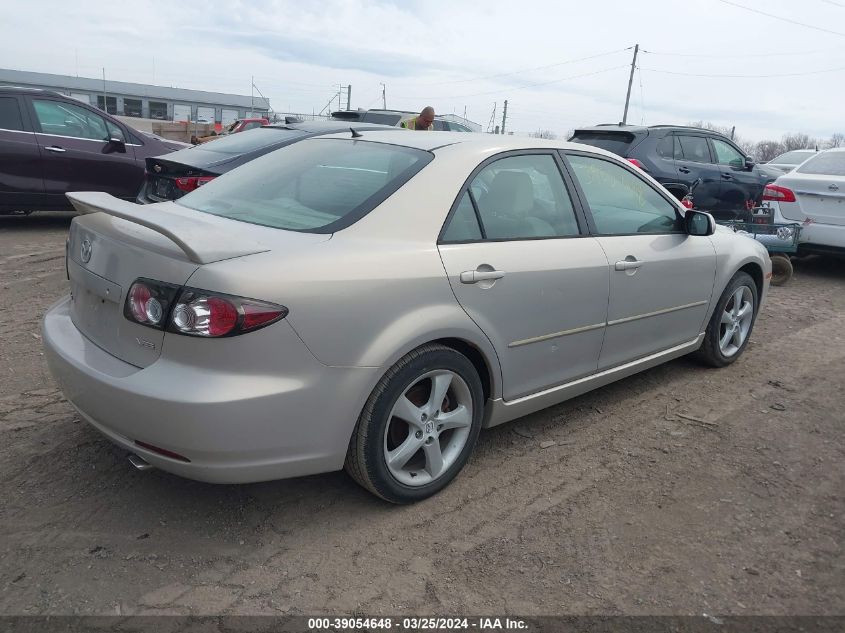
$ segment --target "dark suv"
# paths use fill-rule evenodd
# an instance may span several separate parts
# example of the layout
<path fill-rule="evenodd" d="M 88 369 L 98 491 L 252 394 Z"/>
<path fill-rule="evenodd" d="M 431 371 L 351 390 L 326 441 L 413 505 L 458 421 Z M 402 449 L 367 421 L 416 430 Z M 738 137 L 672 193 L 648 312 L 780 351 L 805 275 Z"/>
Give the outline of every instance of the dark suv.
<path fill-rule="evenodd" d="M 732 141 L 719 133 L 704 129 L 680 126 L 660 125 L 646 127 L 609 124 L 575 130 L 569 141 L 600 147 L 627 159 L 645 171 L 680 199 L 688 192 L 691 185 L 700 178 L 702 183 L 694 190 L 695 207 L 711 212 L 719 220 L 747 218 L 749 204 L 760 202 L 764 186 L 773 180 L 771 174 L 765 172 Z"/>
<path fill-rule="evenodd" d="M 27 212 L 35 210 L 73 210 L 64 193 L 69 191 L 88 190 L 104 191 L 118 197 L 133 201 L 144 178 L 145 158 L 169 152 L 187 145 L 132 130 L 117 119 L 87 104 L 51 91 L 24 88 L 0 87 L 0 213 Z"/>

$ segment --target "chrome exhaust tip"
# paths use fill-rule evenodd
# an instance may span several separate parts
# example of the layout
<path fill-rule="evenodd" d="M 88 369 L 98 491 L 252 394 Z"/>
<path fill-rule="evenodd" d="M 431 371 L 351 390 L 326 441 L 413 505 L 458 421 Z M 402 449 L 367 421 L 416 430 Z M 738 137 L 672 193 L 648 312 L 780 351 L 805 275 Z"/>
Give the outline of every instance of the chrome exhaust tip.
<path fill-rule="evenodd" d="M 145 471 L 154 468 L 153 466 L 141 457 L 135 454 L 130 454 L 128 458 L 131 465 L 136 469 L 140 471 Z"/>

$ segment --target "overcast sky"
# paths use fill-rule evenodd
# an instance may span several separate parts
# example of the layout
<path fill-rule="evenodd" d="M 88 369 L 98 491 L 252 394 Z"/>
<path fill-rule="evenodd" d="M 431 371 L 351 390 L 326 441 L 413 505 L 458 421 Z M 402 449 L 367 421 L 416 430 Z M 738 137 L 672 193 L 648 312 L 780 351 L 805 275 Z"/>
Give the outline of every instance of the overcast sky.
<path fill-rule="evenodd" d="M 103 66 L 109 79 L 245 94 L 250 94 L 250 77 L 277 111 L 318 112 L 327 105 L 340 84 L 352 84 L 352 107 L 381 107 L 381 83 L 386 84 L 387 107 L 416 110 L 430 103 L 438 113 L 464 113 L 487 129 L 496 103 L 496 123 L 501 123 L 503 100 L 509 100 L 507 128 L 521 134 L 547 129 L 562 135 L 574 127 L 621 120 L 634 43 L 643 48 L 633 84 L 628 122 L 684 124 L 702 119 L 737 128 L 737 133 L 755 140 L 801 131 L 823 138 L 845 129 L 845 0 L 587 0 L 550 2 L 527 0 L 347 0 L 151 2 L 37 0 L 17 3 L 0 21 L 0 67 L 100 78 Z M 736 4 L 807 25 L 803 26 L 751 12 Z"/>

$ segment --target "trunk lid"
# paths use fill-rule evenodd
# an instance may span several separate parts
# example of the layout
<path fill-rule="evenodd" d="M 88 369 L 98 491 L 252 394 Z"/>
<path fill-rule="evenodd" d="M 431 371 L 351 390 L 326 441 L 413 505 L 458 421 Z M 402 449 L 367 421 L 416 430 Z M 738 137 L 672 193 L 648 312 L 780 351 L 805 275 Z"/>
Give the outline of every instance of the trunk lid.
<path fill-rule="evenodd" d="M 806 174 L 794 171 L 777 179 L 776 184 L 791 189 L 796 196 L 796 203 L 779 203 L 780 211 L 786 219 L 801 222 L 809 219 L 816 223 L 838 225 L 845 225 L 845 176 Z"/>
<path fill-rule="evenodd" d="M 329 239 L 330 235 L 302 234 L 256 226 L 191 210 L 172 203 L 141 206 L 99 192 L 67 193 L 76 210 L 83 213 L 72 221 L 67 244 L 67 266 L 71 287 L 71 318 L 77 329 L 96 345 L 118 358 L 138 367 L 147 367 L 160 356 L 165 335 L 164 331 L 135 323 L 124 316 L 124 303 L 132 283 L 140 277 L 182 287 L 201 265 L 296 245 L 304 246 Z"/>

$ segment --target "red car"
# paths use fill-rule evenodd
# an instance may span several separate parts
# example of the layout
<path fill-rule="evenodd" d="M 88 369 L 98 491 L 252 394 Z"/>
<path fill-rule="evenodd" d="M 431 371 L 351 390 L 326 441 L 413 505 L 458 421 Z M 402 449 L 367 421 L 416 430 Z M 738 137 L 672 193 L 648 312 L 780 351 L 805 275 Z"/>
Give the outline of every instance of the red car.
<path fill-rule="evenodd" d="M 220 134 L 213 134 L 208 136 L 198 137 L 192 137 L 191 142 L 195 145 L 205 143 L 224 135 L 228 135 L 268 125 L 270 123 L 268 119 L 262 118 L 244 118 L 233 122 Z"/>

